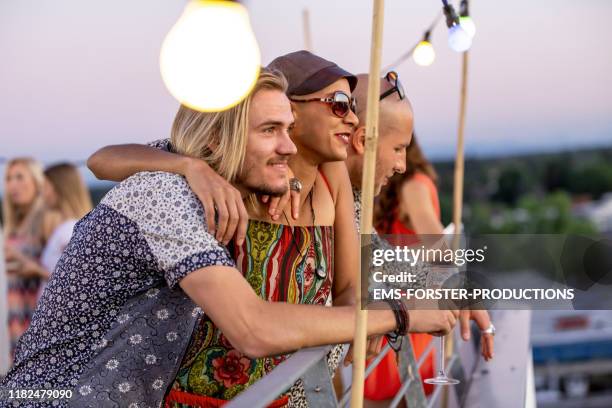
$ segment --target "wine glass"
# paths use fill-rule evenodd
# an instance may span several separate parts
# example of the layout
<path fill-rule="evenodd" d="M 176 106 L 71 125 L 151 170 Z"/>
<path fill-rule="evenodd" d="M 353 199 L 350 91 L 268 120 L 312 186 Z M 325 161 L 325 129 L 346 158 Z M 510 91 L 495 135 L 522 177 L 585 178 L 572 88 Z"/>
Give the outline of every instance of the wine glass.
<path fill-rule="evenodd" d="M 460 383 L 460 381 L 456 379 L 448 377 L 445 371 L 445 336 L 439 336 L 439 361 L 437 374 L 436 377 L 424 379 L 424 382 L 428 384 L 439 385 L 455 385 Z M 433 265 L 427 280 L 427 287 L 441 287 L 443 282 L 453 274 L 457 272 L 456 268 L 443 265 Z"/>
<path fill-rule="evenodd" d="M 439 385 L 455 385 L 460 383 L 460 381 L 456 379 L 447 376 L 445 370 L 445 336 L 440 336 L 439 341 L 440 342 L 439 347 L 439 364 L 437 374 L 435 377 L 426 379 L 423 381 L 428 384 Z"/>

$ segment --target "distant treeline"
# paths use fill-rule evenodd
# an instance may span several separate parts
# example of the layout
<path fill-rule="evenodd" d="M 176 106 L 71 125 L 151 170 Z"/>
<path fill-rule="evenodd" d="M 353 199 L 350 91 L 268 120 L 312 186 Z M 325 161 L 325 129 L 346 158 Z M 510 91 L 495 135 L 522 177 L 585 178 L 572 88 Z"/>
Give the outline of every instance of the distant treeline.
<path fill-rule="evenodd" d="M 560 196 L 567 196 L 569 200 L 597 200 L 604 194 L 612 191 L 612 147 L 541 154 L 530 154 L 507 157 L 478 159 L 469 159 L 465 161 L 464 206 L 469 220 L 471 210 L 487 207 L 491 208 L 491 213 L 496 213 L 495 209 L 526 207 L 526 201 L 545 201 L 555 194 L 558 201 Z M 439 185 L 443 218 L 444 223 L 450 222 L 452 215 L 452 201 L 454 161 L 442 161 L 433 163 L 439 175 Z"/>
<path fill-rule="evenodd" d="M 506 203 L 512 205 L 525 193 L 548 193 L 561 190 L 573 195 L 587 195 L 596 200 L 603 194 L 612 190 L 612 147 L 594 149 L 541 154 L 532 154 L 498 158 L 474 159 L 467 159 L 465 165 L 464 202 L 487 200 Z M 440 176 L 440 189 L 443 194 L 452 194 L 454 165 L 453 160 L 433 163 Z"/>

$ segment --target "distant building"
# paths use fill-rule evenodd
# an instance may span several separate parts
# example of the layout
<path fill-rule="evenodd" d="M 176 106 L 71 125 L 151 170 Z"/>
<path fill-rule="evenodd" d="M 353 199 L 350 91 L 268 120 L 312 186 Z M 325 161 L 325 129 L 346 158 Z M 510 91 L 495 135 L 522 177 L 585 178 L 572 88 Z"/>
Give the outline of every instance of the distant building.
<path fill-rule="evenodd" d="M 599 200 L 580 203 L 574 206 L 574 211 L 575 215 L 585 218 L 592 222 L 599 231 L 607 235 L 612 235 L 612 192 L 608 192 L 602 196 Z"/>

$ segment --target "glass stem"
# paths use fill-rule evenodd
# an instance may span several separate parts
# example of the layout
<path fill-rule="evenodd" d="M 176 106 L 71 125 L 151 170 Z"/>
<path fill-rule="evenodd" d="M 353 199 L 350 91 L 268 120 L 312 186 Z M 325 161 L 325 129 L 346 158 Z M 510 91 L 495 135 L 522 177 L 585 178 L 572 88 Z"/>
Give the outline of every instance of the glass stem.
<path fill-rule="evenodd" d="M 439 354 L 439 376 L 444 377 L 446 377 L 445 370 L 445 336 L 441 336 L 439 342 L 440 342 L 439 347 L 440 345 Z"/>

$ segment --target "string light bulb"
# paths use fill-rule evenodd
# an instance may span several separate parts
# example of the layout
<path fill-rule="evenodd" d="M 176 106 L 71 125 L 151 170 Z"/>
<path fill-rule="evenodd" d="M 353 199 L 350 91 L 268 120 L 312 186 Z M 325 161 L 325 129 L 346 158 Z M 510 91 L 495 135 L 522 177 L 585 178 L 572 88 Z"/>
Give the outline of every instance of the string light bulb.
<path fill-rule="evenodd" d="M 470 16 L 463 16 L 459 17 L 460 25 L 467 33 L 473 40 L 474 35 L 475 37 L 476 29 L 475 24 L 473 20 Z"/>
<path fill-rule="evenodd" d="M 160 67 L 162 78 L 169 92 L 181 103 L 193 109 L 201 111 L 219 111 L 227 109 L 242 101 L 250 92 L 258 78 L 261 62 L 259 48 L 250 24 L 249 16 L 244 6 L 234 1 L 214 0 L 192 0 L 187 5 L 182 15 L 167 35 L 162 45 L 160 55 Z"/>
<path fill-rule="evenodd" d="M 469 34 L 472 39 L 474 38 L 476 31 L 476 27 L 474 22 L 471 16 L 469 15 L 468 0 L 462 0 L 460 4 L 459 23 L 464 30 Z"/>
<path fill-rule="evenodd" d="M 442 0 L 444 6 L 443 11 L 446 18 L 446 23 L 449 30 L 448 44 L 451 49 L 457 52 L 465 52 L 471 47 L 472 39 L 465 29 L 461 27 L 458 17 L 452 5 L 448 4 L 448 0 Z"/>
<path fill-rule="evenodd" d="M 412 56 L 416 64 L 422 66 L 429 66 L 434 62 L 435 58 L 435 51 L 433 46 L 430 41 L 430 31 L 426 31 L 424 35 L 422 40 L 415 48 Z"/>
<path fill-rule="evenodd" d="M 463 52 L 468 51 L 472 44 L 472 39 L 468 33 L 459 23 L 449 28 L 449 34 L 448 41 L 449 47 L 453 50 L 457 52 Z"/>

